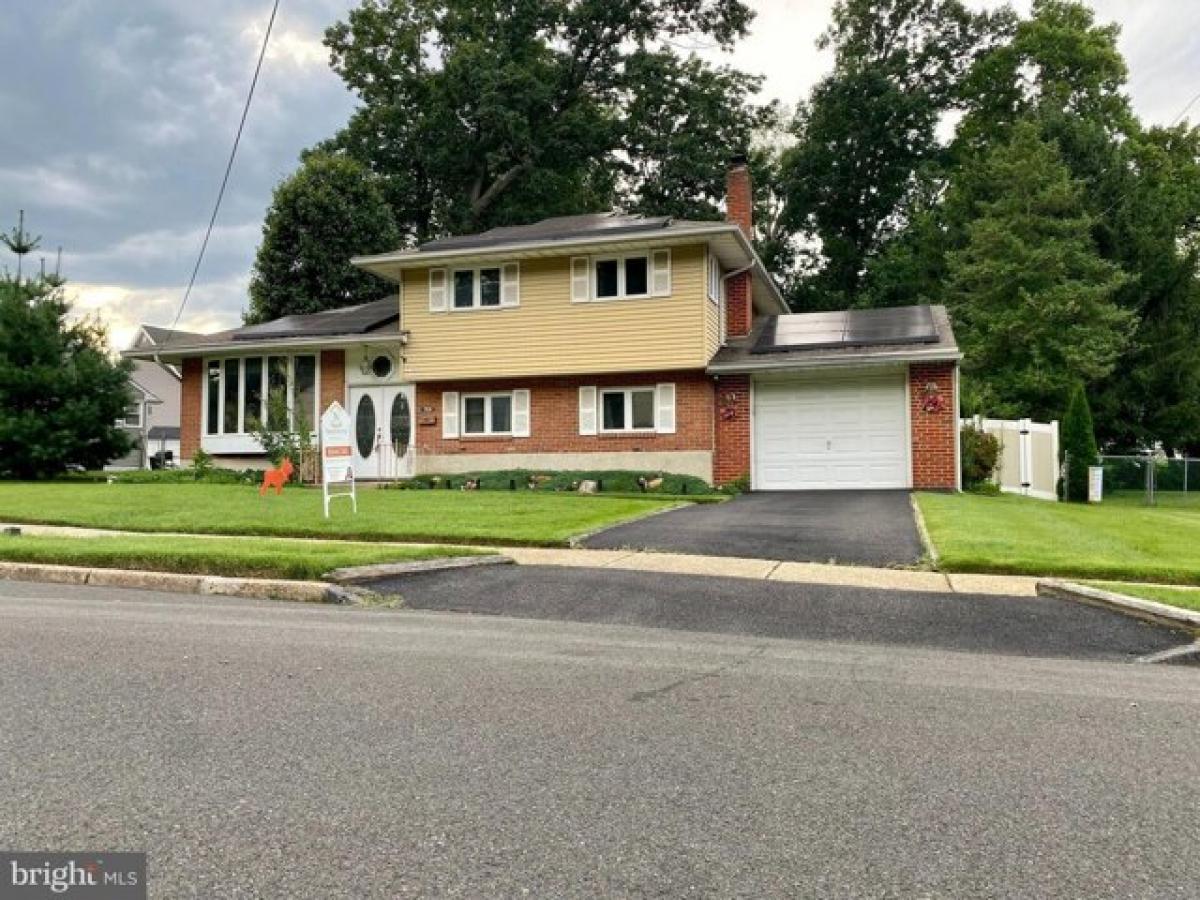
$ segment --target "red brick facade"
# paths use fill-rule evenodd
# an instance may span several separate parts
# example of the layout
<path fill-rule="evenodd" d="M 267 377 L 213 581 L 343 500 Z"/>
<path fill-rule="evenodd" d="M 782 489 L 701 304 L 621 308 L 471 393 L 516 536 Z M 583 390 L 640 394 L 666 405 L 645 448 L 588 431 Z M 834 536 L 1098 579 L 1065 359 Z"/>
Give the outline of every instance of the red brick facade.
<path fill-rule="evenodd" d="M 714 437 L 714 484 L 721 486 L 750 475 L 751 467 L 751 394 L 750 375 L 724 375 L 716 382 L 714 390 L 716 427 Z"/>
<path fill-rule="evenodd" d="M 418 454 L 493 453 L 711 451 L 713 439 L 713 400 L 711 379 L 702 371 L 670 371 L 666 372 L 417 383 L 416 388 L 416 442 Z M 579 387 L 651 387 L 659 383 L 674 383 L 676 428 L 673 434 L 648 433 L 579 435 Z M 527 388 L 530 392 L 530 436 L 518 438 L 503 436 L 478 436 L 449 439 L 442 437 L 442 392 L 474 393 L 508 391 Z"/>
<path fill-rule="evenodd" d="M 180 419 L 180 458 L 184 461 L 190 460 L 200 447 L 202 412 L 203 382 L 202 360 L 198 357 L 183 359 L 182 372 Z"/>
<path fill-rule="evenodd" d="M 745 159 L 741 157 L 732 160 L 726 174 L 726 221 L 739 225 L 747 238 L 753 239 L 753 204 L 751 179 Z M 752 328 L 753 316 L 750 273 L 746 272 L 726 280 L 726 326 L 728 337 L 740 337 L 749 334 Z"/>
<path fill-rule="evenodd" d="M 958 439 L 957 420 L 958 413 L 955 394 L 955 364 L 950 362 L 911 364 L 909 368 L 909 394 L 912 446 L 912 479 L 914 489 L 956 490 L 958 482 L 957 443 Z"/>
<path fill-rule="evenodd" d="M 345 350 L 325 350 L 320 353 L 319 404 L 319 413 L 323 414 L 330 404 L 335 401 L 345 405 L 347 401 L 346 392 L 345 365 Z"/>

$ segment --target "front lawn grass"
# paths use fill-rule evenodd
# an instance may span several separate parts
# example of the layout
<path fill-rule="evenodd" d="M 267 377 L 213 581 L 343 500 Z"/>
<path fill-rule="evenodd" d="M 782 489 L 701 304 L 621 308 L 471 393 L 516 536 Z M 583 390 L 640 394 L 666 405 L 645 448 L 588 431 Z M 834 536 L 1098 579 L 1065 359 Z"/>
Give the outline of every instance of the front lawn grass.
<path fill-rule="evenodd" d="M 311 580 L 335 568 L 390 562 L 404 562 L 480 552 L 446 547 L 404 547 L 278 539 L 215 538 L 201 537 L 186 539 L 136 535 L 93 537 L 72 537 L 29 535 L 14 536 L 4 535 L 0 537 L 0 559 L 8 561 L 213 575 Z"/>
<path fill-rule="evenodd" d="M 1157 585 L 1135 584 L 1116 582 L 1084 582 L 1090 586 L 1120 594 L 1152 601 L 1192 611 L 1200 612 L 1200 588 L 1168 587 Z"/>
<path fill-rule="evenodd" d="M 67 525 L 148 532 L 163 531 L 303 537 L 337 537 L 346 539 L 563 546 L 573 536 L 675 505 L 670 501 L 641 498 L 609 498 L 560 493 L 359 489 L 357 515 L 352 513 L 349 499 L 333 499 L 331 519 L 323 519 L 321 491 L 291 486 L 280 496 L 261 497 L 251 485 L 193 484 L 87 484 L 54 482 L 0 484 L 0 521 Z"/>
<path fill-rule="evenodd" d="M 1192 584 L 1200 584 L 1200 509 L 1188 503 L 1145 507 L 1138 496 L 1117 496 L 1097 505 L 1051 502 L 1008 495 L 994 496 L 918 493 L 917 500 L 939 559 L 940 568 L 953 572 L 977 572 Z"/>

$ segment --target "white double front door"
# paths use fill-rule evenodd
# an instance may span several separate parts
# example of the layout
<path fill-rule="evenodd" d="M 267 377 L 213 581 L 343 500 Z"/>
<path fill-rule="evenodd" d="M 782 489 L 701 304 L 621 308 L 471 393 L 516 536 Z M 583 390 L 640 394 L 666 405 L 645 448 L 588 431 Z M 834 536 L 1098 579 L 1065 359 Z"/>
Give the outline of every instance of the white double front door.
<path fill-rule="evenodd" d="M 350 413 L 352 420 L 354 476 L 358 479 L 390 479 L 412 477 L 414 470 L 414 390 L 412 385 L 392 386 L 351 387 L 349 393 Z"/>

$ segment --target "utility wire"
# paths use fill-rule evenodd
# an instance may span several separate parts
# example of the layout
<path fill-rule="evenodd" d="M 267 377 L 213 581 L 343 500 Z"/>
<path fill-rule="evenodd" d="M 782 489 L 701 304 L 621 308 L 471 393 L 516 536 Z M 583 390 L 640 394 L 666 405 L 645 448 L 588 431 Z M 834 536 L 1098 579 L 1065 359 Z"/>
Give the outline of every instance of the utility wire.
<path fill-rule="evenodd" d="M 274 0 L 272 9 L 237 130 L 222 180 L 202 244 L 181 303 L 172 323 L 171 330 L 175 329 L 187 305 L 206 251 L 228 183 L 264 59 L 272 29 L 281 0 Z"/>

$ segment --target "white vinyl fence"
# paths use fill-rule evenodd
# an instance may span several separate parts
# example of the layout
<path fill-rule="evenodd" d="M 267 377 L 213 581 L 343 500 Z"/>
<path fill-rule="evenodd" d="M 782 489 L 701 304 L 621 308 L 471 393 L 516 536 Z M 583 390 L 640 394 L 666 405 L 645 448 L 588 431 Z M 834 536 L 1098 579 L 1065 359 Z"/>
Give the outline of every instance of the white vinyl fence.
<path fill-rule="evenodd" d="M 1004 420 L 976 417 L 962 420 L 961 424 L 997 436 L 1001 445 L 1000 459 L 996 474 L 996 479 L 1002 491 L 1048 500 L 1057 500 L 1057 483 L 1059 475 L 1059 422 L 1037 423 L 1028 419 Z"/>

